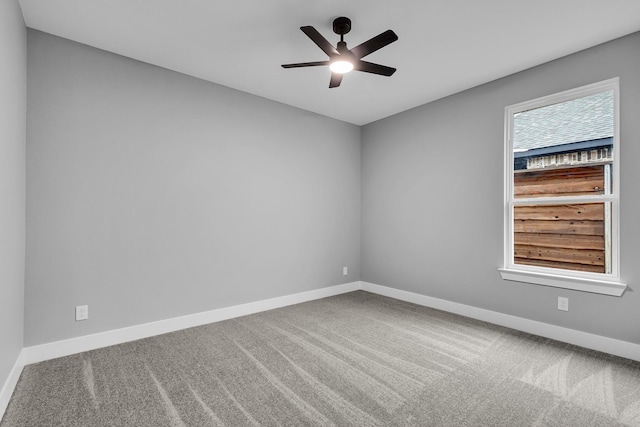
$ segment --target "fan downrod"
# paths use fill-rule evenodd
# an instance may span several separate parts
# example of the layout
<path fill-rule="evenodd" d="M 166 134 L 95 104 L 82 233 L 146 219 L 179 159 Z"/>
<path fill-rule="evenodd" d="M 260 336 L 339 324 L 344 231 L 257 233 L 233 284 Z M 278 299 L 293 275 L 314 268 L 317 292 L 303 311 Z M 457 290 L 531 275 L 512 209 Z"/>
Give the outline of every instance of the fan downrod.
<path fill-rule="evenodd" d="M 345 17 L 337 17 L 333 22 L 333 31 L 337 34 L 341 36 L 342 36 L 350 32 L 351 28 L 351 21 L 349 18 Z"/>

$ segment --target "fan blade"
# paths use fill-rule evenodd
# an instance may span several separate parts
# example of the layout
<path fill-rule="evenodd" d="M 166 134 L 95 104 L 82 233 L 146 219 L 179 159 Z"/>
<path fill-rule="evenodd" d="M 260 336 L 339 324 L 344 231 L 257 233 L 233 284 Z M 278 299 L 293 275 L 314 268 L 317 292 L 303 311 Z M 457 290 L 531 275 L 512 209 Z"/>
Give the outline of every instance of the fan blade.
<path fill-rule="evenodd" d="M 314 62 L 299 63 L 285 64 L 280 65 L 284 68 L 296 68 L 305 67 L 322 66 L 329 65 L 331 61 L 318 61 Z"/>
<path fill-rule="evenodd" d="M 354 69 L 360 71 L 380 75 L 386 76 L 390 76 L 397 70 L 394 68 L 385 66 L 364 61 L 360 60 L 354 64 Z"/>
<path fill-rule="evenodd" d="M 331 76 L 329 87 L 330 88 L 332 88 L 340 86 L 343 76 L 343 74 L 339 73 L 332 73 Z"/>
<path fill-rule="evenodd" d="M 314 27 L 310 26 L 302 26 L 301 29 L 312 41 L 330 57 L 334 56 L 339 54 L 336 48 L 332 46 L 330 42 L 325 39 Z"/>
<path fill-rule="evenodd" d="M 351 49 L 351 53 L 358 59 L 362 58 L 380 49 L 397 40 L 398 40 L 398 36 L 391 30 L 388 30 L 355 47 Z"/>

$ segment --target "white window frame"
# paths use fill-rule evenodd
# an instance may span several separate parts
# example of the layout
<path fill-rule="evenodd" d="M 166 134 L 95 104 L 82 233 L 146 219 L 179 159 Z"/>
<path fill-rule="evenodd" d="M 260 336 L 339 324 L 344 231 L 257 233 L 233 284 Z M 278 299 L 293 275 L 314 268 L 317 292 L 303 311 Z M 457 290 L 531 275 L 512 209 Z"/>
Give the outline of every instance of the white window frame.
<path fill-rule="evenodd" d="M 504 195 L 504 266 L 498 269 L 503 279 L 508 280 L 609 295 L 622 296 L 627 286 L 620 281 L 619 232 L 620 165 L 619 112 L 619 78 L 611 79 L 512 105 L 505 108 L 505 166 Z M 515 264 L 514 259 L 513 206 L 527 203 L 550 204 L 567 201 L 563 198 L 514 198 L 513 116 L 517 113 L 556 104 L 599 93 L 606 91 L 614 91 L 614 116 L 612 194 L 592 196 L 572 196 L 571 201 L 576 203 L 611 202 L 611 273 L 597 273 Z"/>

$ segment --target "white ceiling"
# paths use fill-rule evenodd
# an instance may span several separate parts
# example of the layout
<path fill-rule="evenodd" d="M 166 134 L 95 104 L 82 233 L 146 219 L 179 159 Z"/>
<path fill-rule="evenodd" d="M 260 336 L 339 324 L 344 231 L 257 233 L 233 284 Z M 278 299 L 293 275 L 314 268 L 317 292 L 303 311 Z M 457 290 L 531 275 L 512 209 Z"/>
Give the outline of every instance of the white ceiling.
<path fill-rule="evenodd" d="M 358 125 L 362 125 L 437 99 L 633 32 L 640 30 L 640 0 L 409 0 L 394 2 L 386 0 L 32 0 L 20 0 L 26 26 L 102 49 Z M 332 20 L 339 16 L 346 16 L 352 19 L 352 31 L 344 37 L 350 48 L 388 29 L 394 29 L 400 40 L 366 57 L 368 61 L 398 68 L 391 78 L 357 72 L 346 74 L 340 88 L 328 89 L 330 71 L 325 67 L 282 69 L 279 64 L 323 60 L 328 58 L 298 27 L 312 25 L 334 45 L 340 38 L 332 32 Z"/>

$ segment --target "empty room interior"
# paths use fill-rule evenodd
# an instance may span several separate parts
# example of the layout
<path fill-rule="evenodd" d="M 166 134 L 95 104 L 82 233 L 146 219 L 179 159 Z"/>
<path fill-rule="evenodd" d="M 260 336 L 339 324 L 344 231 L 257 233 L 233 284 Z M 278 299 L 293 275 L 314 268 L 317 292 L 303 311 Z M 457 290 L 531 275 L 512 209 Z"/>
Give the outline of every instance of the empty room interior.
<path fill-rule="evenodd" d="M 402 6 L 386 1 L 325 1 L 303 6 L 295 2 L 201 1 L 169 2 L 0 0 L 0 426 L 203 425 L 640 426 L 640 221 L 640 3 L 634 0 L 616 2 L 564 0 L 518 4 L 496 0 L 484 2 L 414 1 Z"/>

